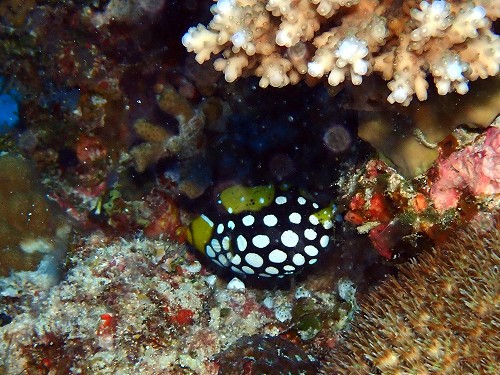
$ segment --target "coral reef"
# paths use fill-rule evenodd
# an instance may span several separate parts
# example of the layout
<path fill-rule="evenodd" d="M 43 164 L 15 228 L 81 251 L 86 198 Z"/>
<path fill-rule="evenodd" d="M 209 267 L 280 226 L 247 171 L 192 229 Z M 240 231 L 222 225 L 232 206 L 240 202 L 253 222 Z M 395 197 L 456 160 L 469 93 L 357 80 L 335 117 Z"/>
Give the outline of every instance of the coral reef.
<path fill-rule="evenodd" d="M 498 79 L 485 79 L 498 74 L 500 61 L 500 39 L 491 29 L 492 22 L 498 18 L 499 1 L 477 1 L 455 2 L 447 1 L 395 3 L 391 1 L 362 0 L 358 1 L 248 1 L 222 0 L 210 7 L 214 17 L 207 27 L 200 25 L 190 28 L 183 38 L 183 43 L 188 51 L 196 53 L 196 60 L 200 63 L 208 60 L 215 54 L 214 68 L 223 72 L 227 81 L 232 82 L 240 76 L 256 75 L 260 77 L 260 86 L 283 86 L 304 80 L 309 84 L 315 84 L 322 76 L 327 75 L 329 84 L 336 87 L 346 80 L 351 82 L 347 86 L 351 98 L 348 107 L 360 110 L 359 136 L 370 143 L 394 164 L 405 177 L 414 177 L 426 171 L 438 156 L 436 146 L 456 127 L 462 125 L 488 127 L 499 112 Z M 435 89 L 427 89 L 432 77 L 435 83 Z M 406 106 L 389 106 L 386 100 Z M 411 100 L 415 95 L 420 101 Z M 470 90 L 472 94 L 463 96 Z"/>
<path fill-rule="evenodd" d="M 76 264 L 60 284 L 49 290 L 45 290 L 31 280 L 13 279 L 2 281 L 3 299 L 11 294 L 27 297 L 25 313 L 15 314 L 12 323 L 1 328 L 3 361 L 9 364 L 7 374 L 13 374 L 23 371 L 31 372 L 37 369 L 45 371 L 86 371 L 104 373 L 140 372 L 146 374 L 157 374 L 160 370 L 168 374 L 215 373 L 207 358 L 235 339 L 235 334 L 254 334 L 257 327 L 261 327 L 271 320 L 266 309 L 255 301 L 255 295 L 246 295 L 238 291 L 228 290 L 206 274 L 198 262 L 183 256 L 184 248 L 166 241 L 131 241 L 118 240 L 110 242 L 104 237 L 96 234 L 82 242 L 73 254 L 72 261 Z M 251 304 L 246 313 L 242 313 L 244 303 Z M 33 294 L 24 294 L 29 289 Z M 63 353 L 76 353 L 69 356 Z M 11 284 L 5 289 L 5 283 Z"/>
<path fill-rule="evenodd" d="M 113 239 L 95 231 L 90 237 L 80 237 L 74 245 L 69 258 L 70 268 L 65 278 L 57 285 L 50 288 L 35 274 L 22 273 L 9 278 L 0 278 L 0 312 L 6 322 L 0 328 L 0 367 L 5 375 L 40 372 L 47 373 L 89 372 L 103 374 L 126 373 L 159 374 L 214 374 L 235 360 L 231 349 L 214 361 L 214 356 L 225 351 L 241 337 L 259 335 L 266 338 L 262 343 L 267 353 L 279 363 L 287 361 L 286 354 L 299 354 L 301 359 L 291 356 L 292 368 L 313 368 L 318 364 L 308 356 L 302 342 L 294 332 L 306 331 L 312 316 L 323 316 L 325 325 L 330 335 L 343 328 L 350 318 L 355 304 L 353 285 L 345 281 L 338 284 L 339 293 L 327 291 L 310 291 L 304 288 L 268 291 L 248 288 L 239 280 L 224 281 L 212 274 L 180 245 L 172 241 L 138 239 L 127 241 L 122 238 Z M 307 337 L 310 347 L 314 344 L 316 334 Z M 276 344 L 283 355 L 276 354 Z"/>
<path fill-rule="evenodd" d="M 425 173 L 412 180 L 408 180 L 381 160 L 373 159 L 365 163 L 362 169 L 355 171 L 347 178 L 339 180 L 340 193 L 343 197 L 338 200 L 347 207 L 343 219 L 355 228 L 359 234 L 367 234 L 376 251 L 386 259 L 392 259 L 396 256 L 413 256 L 411 249 L 416 250 L 423 245 L 418 239 L 426 238 L 438 243 L 446 240 L 455 228 L 470 220 L 478 211 L 496 210 L 500 208 L 499 180 L 497 167 L 500 148 L 497 144 L 499 132 L 495 123 L 482 133 L 467 128 L 457 129 L 444 141 L 437 146 L 436 152 L 439 156 L 434 166 Z"/>
<path fill-rule="evenodd" d="M 324 373 L 382 373 L 386 374 L 443 372 L 495 374 L 500 371 L 498 359 L 498 337 L 500 290 L 498 275 L 500 264 L 500 220 L 497 213 L 479 216 L 472 220 L 466 229 L 456 233 L 449 242 L 422 256 L 414 263 L 402 266 L 397 277 L 391 277 L 380 285 L 361 302 L 362 313 L 354 322 L 352 329 L 330 354 L 328 362 L 323 369 Z"/>
<path fill-rule="evenodd" d="M 47 2 L 18 2 L 32 5 L 33 10 L 25 14 L 26 21 L 22 27 L 13 28 L 0 23 L 0 68 L 3 77 L 16 77 L 22 98 L 17 109 L 20 125 L 0 140 L 34 161 L 50 196 L 81 227 L 111 230 L 126 234 L 141 230 L 154 237 L 164 235 L 177 238 L 176 231 L 180 225 L 177 204 L 174 200 L 179 195 L 166 187 L 172 186 L 161 170 L 155 175 L 151 168 L 143 174 L 140 184 L 132 167 L 134 161 L 129 152 L 135 145 L 134 121 L 155 112 L 150 122 L 175 121 L 169 114 L 160 113 L 152 87 L 158 82 L 163 82 L 175 92 L 174 99 L 179 103 L 184 96 L 177 94 L 177 89 L 188 97 L 190 84 L 177 69 L 171 68 L 176 58 L 162 36 L 151 31 L 157 19 L 168 20 L 170 15 L 163 12 L 159 1 L 130 1 L 94 2 L 90 1 L 74 2 L 53 1 Z M 191 160 L 184 159 L 181 182 L 188 181 L 181 186 L 182 192 L 192 192 L 202 184 L 195 185 L 190 177 Z M 204 146 L 201 141 L 196 150 L 186 143 L 180 145 L 179 157 L 197 153 Z M 183 52 L 178 39 L 185 26 L 179 26 L 179 36 L 168 26 L 168 35 Z M 139 50 L 153 55 L 137 63 L 137 54 Z M 106 22 L 97 27 L 94 23 L 99 16 L 106 18 Z M 1 91 L 10 95 L 10 87 L 2 82 Z M 179 139 L 174 134 L 169 145 L 173 145 Z M 16 1 L 2 2 L 7 8 Z M 176 9 L 182 12 L 184 5 L 179 5 Z M 119 14 L 120 4 L 126 5 Z M 156 37 L 162 44 L 156 44 Z"/>
<path fill-rule="evenodd" d="M 488 129 L 500 106 L 498 66 L 498 31 L 499 1 L 285 0 L 154 1 L 150 0 L 8 0 L 0 2 L 0 78 L 0 101 L 8 99 L 0 120 L 0 196 L 3 206 L 0 227 L 0 339 L 0 373 L 207 374 L 259 371 L 315 371 L 335 347 L 340 348 L 339 333 L 355 316 L 357 300 L 409 258 L 447 242 L 451 234 L 479 212 L 498 208 L 497 129 Z M 229 206 L 222 207 L 230 186 L 274 186 L 286 198 L 258 211 L 227 215 L 221 211 L 241 205 L 241 195 L 232 195 Z M 198 243 L 212 260 L 183 245 L 202 213 L 216 224 Z M 193 28 L 182 39 L 200 61 L 214 57 L 216 73 L 210 64 L 198 64 L 180 40 L 195 18 L 209 26 Z M 262 278 L 239 277 L 214 267 L 234 261 L 242 273 L 264 274 Z M 74 223 L 68 246 L 59 241 L 61 221 Z M 64 210 L 62 220 L 44 196 L 44 192 Z M 410 181 L 437 157 L 436 167 Z M 267 254 L 272 242 L 286 251 Z M 454 200 L 445 200 L 448 186 L 454 188 Z M 325 217 L 320 207 L 331 207 L 336 207 Z M 246 190 L 244 198 L 263 198 Z M 357 130 L 380 154 L 355 134 Z M 467 156 L 476 167 L 465 169 Z M 64 261 L 63 267 L 54 267 L 54 260 Z M 283 91 L 270 88 L 287 84 Z M 239 84 L 227 83 L 241 76 Z"/>
<path fill-rule="evenodd" d="M 415 95 L 420 101 L 427 99 L 427 74 L 433 78 L 438 93 L 442 95 L 455 91 L 462 95 L 468 91 L 470 81 L 497 75 L 500 61 L 500 39 L 490 28 L 493 20 L 498 18 L 499 0 L 486 1 L 480 0 L 457 2 L 443 0 L 399 3 L 388 0 L 297 0 L 220 0 L 211 7 L 213 18 L 207 27 L 200 24 L 189 29 L 181 41 L 187 50 L 196 54 L 196 62 L 202 63 L 210 59 L 212 54 L 223 55 L 214 61 L 215 69 L 223 72 L 226 80 L 232 82 L 242 75 L 254 75 L 261 77 L 258 85 L 280 87 L 296 83 L 303 79 L 312 82 L 326 75 L 331 86 L 336 86 L 349 79 L 354 85 L 360 85 L 364 77 L 374 72 L 386 80 L 390 93 L 387 98 L 388 102 L 408 105 Z"/>

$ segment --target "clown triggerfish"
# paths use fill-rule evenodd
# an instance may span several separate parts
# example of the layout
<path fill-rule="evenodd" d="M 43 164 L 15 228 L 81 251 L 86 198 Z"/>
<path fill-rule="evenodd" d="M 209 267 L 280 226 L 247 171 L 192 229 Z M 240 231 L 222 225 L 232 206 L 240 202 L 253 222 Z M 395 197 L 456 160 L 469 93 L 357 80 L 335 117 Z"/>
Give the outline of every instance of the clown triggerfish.
<path fill-rule="evenodd" d="M 256 277 L 276 277 L 281 278 L 301 272 L 305 267 L 315 264 L 329 246 L 335 212 L 334 205 L 321 209 L 318 204 L 310 201 L 295 189 L 276 188 L 272 185 L 249 187 L 237 185 L 220 192 L 217 203 L 223 207 L 222 212 L 211 216 L 202 215 L 194 219 L 190 225 L 188 233 L 188 241 L 198 250 L 219 266 L 230 270 L 238 274 Z"/>

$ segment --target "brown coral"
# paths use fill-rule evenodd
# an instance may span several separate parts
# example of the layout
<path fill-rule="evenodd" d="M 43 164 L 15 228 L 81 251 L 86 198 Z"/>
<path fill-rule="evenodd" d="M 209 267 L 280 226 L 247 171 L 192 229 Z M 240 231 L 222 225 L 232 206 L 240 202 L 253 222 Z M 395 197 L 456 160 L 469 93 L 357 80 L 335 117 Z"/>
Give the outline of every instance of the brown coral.
<path fill-rule="evenodd" d="M 368 142 L 392 162 L 400 173 L 406 177 L 412 178 L 426 171 L 434 162 L 438 155 L 437 144 L 442 141 L 456 128 L 463 125 L 474 128 L 486 128 L 491 124 L 499 113 L 500 103 L 500 77 L 495 77 L 486 80 L 482 80 L 471 83 L 471 92 L 465 95 L 450 94 L 443 97 L 435 94 L 430 95 L 430 100 L 423 102 L 413 102 L 406 108 L 397 108 L 397 112 L 386 108 L 369 109 L 360 113 L 360 124 L 358 130 L 359 137 Z M 367 103 L 377 101 L 370 95 L 377 95 L 374 87 L 370 92 L 366 87 L 359 90 L 353 91 L 353 96 L 356 97 L 354 107 L 365 110 Z"/>
<path fill-rule="evenodd" d="M 391 277 L 362 302 L 363 313 L 358 318 L 352 330 L 345 338 L 345 342 L 330 353 L 329 361 L 322 371 L 329 374 L 378 373 L 390 374 L 409 373 L 426 373 L 495 374 L 500 373 L 498 339 L 500 288 L 498 274 L 500 267 L 500 219 L 497 215 L 493 222 L 475 221 L 448 243 L 423 256 L 416 262 L 403 267 L 398 278 Z"/>
<path fill-rule="evenodd" d="M 0 7 L 0 18 L 4 18 L 13 25 L 17 27 L 21 26 L 25 21 L 28 14 L 34 7 L 36 4 L 36 0 L 6 0 L 1 2 Z"/>
<path fill-rule="evenodd" d="M 300 348 L 289 341 L 275 336 L 257 335 L 241 337 L 225 351 L 215 356 L 215 361 L 219 366 L 218 374 L 223 375 L 266 374 L 272 375 L 287 374 L 303 374 L 305 375 L 317 373 L 317 362 Z"/>
<path fill-rule="evenodd" d="M 130 151 L 135 163 L 135 167 L 138 172 L 143 172 L 149 166 L 153 164 L 163 157 L 175 156 L 181 159 L 186 159 L 191 157 L 200 152 L 200 146 L 202 142 L 203 131 L 205 123 L 203 113 L 192 107 L 188 101 L 171 86 L 167 85 L 159 88 L 160 92 L 157 98 L 158 104 L 161 110 L 170 115 L 176 118 L 179 124 L 179 134 L 173 135 L 159 125 L 153 124 L 143 119 L 139 119 L 134 125 L 136 131 L 139 136 L 146 141 L 136 146 Z"/>
<path fill-rule="evenodd" d="M 62 221 L 55 208 L 51 206 L 33 179 L 34 172 L 29 162 L 20 157 L 3 154 L 0 158 L 0 201 L 2 205 L 0 211 L 0 276 L 7 276 L 11 270 L 34 270 L 45 253 L 53 253 L 58 247 L 58 241 L 57 230 L 61 228 Z"/>

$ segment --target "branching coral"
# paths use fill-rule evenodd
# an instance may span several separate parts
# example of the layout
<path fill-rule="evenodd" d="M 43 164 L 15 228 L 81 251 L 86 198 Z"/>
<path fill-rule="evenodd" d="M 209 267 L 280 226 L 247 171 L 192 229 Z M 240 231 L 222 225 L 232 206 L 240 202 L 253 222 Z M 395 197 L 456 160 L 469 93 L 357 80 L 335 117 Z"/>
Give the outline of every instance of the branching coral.
<path fill-rule="evenodd" d="M 191 157 L 196 153 L 200 151 L 199 146 L 202 137 L 202 133 L 204 126 L 204 115 L 192 107 L 185 98 L 180 95 L 173 87 L 167 85 L 161 88 L 160 92 L 157 98 L 160 109 L 166 113 L 176 118 L 179 123 L 179 133 L 176 135 L 171 134 L 165 129 L 160 126 L 150 123 L 143 119 L 139 119 L 134 125 L 134 127 L 139 136 L 146 141 L 134 147 L 131 152 L 135 162 L 136 171 L 143 172 L 149 165 L 154 163 L 163 157 L 172 156 L 176 156 L 182 159 Z"/>
<path fill-rule="evenodd" d="M 205 116 L 204 111 L 208 111 L 210 105 L 206 102 L 198 108 L 194 108 L 191 104 L 170 85 L 159 85 L 157 99 L 159 109 L 177 119 L 179 125 L 177 134 L 173 134 L 161 126 L 152 123 L 144 119 L 137 120 L 134 124 L 136 132 L 145 142 L 133 147 L 130 152 L 135 164 L 135 168 L 138 172 L 142 172 L 162 158 L 169 157 L 175 157 L 180 160 L 189 168 L 190 162 L 195 162 L 197 157 L 201 156 L 203 152 L 203 132 L 205 125 Z M 206 178 L 197 178 L 181 171 L 181 180 L 179 184 L 180 191 L 189 197 L 194 198 L 202 194 L 207 184 Z"/>
<path fill-rule="evenodd" d="M 498 74 L 500 59 L 500 38 L 490 30 L 491 22 L 500 16 L 500 0 L 473 0 L 454 2 L 441 0 L 414 2 L 397 5 L 389 0 L 219 0 L 210 8 L 214 16 L 208 27 L 200 24 L 188 30 L 181 41 L 188 51 L 196 53 L 196 61 L 200 64 L 210 59 L 212 54 L 222 55 L 214 61 L 215 69 L 223 72 L 226 80 L 232 82 L 242 75 L 255 75 L 260 77 L 260 87 L 281 87 L 304 79 L 312 81 L 327 75 L 329 85 L 336 86 L 349 79 L 355 86 L 361 84 L 364 77 L 375 72 L 387 80 L 390 91 L 387 101 L 407 105 L 415 95 L 420 100 L 426 100 L 428 85 L 427 76 L 431 75 L 440 95 L 455 91 L 461 94 L 468 92 L 468 82 Z"/>

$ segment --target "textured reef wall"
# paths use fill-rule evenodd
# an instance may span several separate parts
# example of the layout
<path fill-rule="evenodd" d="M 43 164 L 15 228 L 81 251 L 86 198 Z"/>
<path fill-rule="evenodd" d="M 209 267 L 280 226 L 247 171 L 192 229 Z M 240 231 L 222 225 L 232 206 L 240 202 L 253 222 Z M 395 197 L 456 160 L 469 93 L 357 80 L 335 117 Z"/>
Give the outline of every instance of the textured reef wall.
<path fill-rule="evenodd" d="M 498 213 L 500 209 L 500 79 L 499 0 L 349 0 L 211 0 L 189 1 L 119 0 L 7 0 L 0 4 L 0 374 L 272 374 L 445 372 L 499 374 L 495 329 L 498 325 Z"/>
<path fill-rule="evenodd" d="M 197 260 L 186 254 L 184 247 L 165 241 L 136 240 L 132 241 L 118 240 L 110 242 L 106 237 L 96 234 L 82 241 L 71 259 L 74 265 L 59 285 L 49 289 L 40 279 L 26 273 L 0 280 L 0 299 L 11 307 L 3 311 L 4 317 L 11 315 L 16 317 L 0 328 L 1 374 L 15 374 L 19 372 L 65 374 L 71 373 L 214 374 L 219 373 L 219 368 L 243 373 L 244 368 L 266 368 L 258 354 L 255 361 L 238 353 L 245 347 L 245 340 L 239 337 L 253 335 L 254 345 L 262 345 L 268 363 L 283 364 L 295 374 L 299 369 L 316 370 L 318 363 L 312 356 L 308 356 L 294 338 L 299 333 L 315 337 L 321 328 L 332 333 L 344 326 L 354 301 L 346 296 L 352 285 L 344 282 L 342 297 L 336 293 L 314 292 L 305 288 L 295 290 L 269 292 L 246 288 L 241 281 L 226 282 L 209 273 Z M 321 322 L 315 320 L 319 315 L 323 318 Z M 231 343 L 232 348 L 224 352 Z M 274 337 L 281 333 L 283 338 Z"/>

